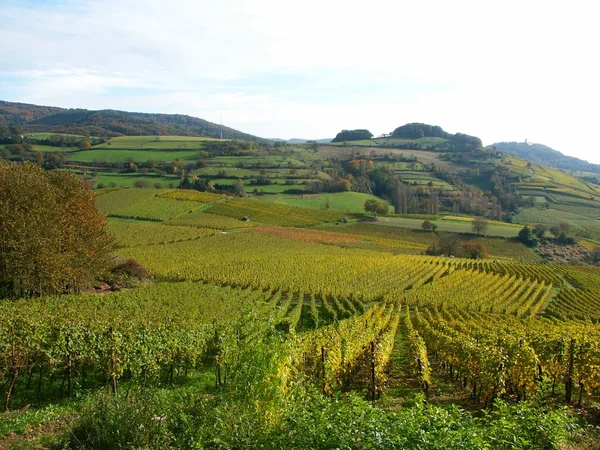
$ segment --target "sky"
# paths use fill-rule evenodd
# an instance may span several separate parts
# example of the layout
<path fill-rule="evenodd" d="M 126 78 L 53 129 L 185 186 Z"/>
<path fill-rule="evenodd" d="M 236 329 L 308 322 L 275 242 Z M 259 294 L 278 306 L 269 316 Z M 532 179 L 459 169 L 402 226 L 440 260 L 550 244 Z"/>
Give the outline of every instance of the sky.
<path fill-rule="evenodd" d="M 542 143 L 569 155 L 600 164 L 600 140 L 596 138 L 600 100 L 598 49 L 600 30 L 596 22 L 598 8 L 593 1 L 517 0 L 490 1 L 406 0 L 304 0 L 296 3 L 280 0 L 102 0 L 0 0 L 0 99 L 60 107 L 188 114 L 265 138 L 332 138 L 343 129 L 366 128 L 377 136 L 409 122 L 422 122 L 440 126 L 450 133 L 460 132 L 480 137 L 485 145 L 505 141 Z"/>

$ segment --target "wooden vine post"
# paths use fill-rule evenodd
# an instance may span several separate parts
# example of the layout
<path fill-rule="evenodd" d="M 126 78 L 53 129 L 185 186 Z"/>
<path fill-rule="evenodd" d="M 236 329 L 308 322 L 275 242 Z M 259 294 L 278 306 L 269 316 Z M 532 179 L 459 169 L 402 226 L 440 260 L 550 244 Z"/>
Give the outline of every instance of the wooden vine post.
<path fill-rule="evenodd" d="M 376 344 L 373 340 L 370 345 L 371 355 L 371 385 L 372 401 L 375 401 L 377 392 L 376 389 L 377 388 L 376 383 Z"/>
<path fill-rule="evenodd" d="M 572 400 L 573 380 L 574 351 L 575 340 L 572 338 L 570 342 L 568 357 L 568 364 L 566 377 L 565 390 L 565 399 L 567 404 L 570 404 Z"/>
<path fill-rule="evenodd" d="M 326 371 L 327 346 L 322 346 L 321 349 L 321 362 L 322 378 L 323 382 L 322 389 L 322 393 L 325 394 L 327 390 Z"/>

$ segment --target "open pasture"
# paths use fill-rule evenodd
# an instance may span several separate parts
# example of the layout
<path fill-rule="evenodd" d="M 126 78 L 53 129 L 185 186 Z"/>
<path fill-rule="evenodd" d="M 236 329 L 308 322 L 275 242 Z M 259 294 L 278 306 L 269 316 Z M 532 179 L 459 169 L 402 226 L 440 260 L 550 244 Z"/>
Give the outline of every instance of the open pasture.
<path fill-rule="evenodd" d="M 383 200 L 368 194 L 352 192 L 343 192 L 341 193 L 321 194 L 289 195 L 272 197 L 268 196 L 258 198 L 262 200 L 279 204 L 298 207 L 322 210 L 326 210 L 329 202 L 329 210 L 333 211 L 357 213 L 364 213 L 364 205 L 367 200 L 374 199 L 384 202 Z M 388 201 L 387 203 L 391 210 L 393 207 Z M 293 188 L 302 187 L 295 185 L 288 188 Z"/>
<path fill-rule="evenodd" d="M 165 150 L 161 151 L 157 150 L 142 150 L 120 149 L 106 148 L 108 149 L 95 149 L 75 151 L 71 152 L 66 156 L 68 161 L 87 163 L 127 163 L 130 161 L 141 163 L 150 161 L 161 162 L 171 162 L 178 158 L 183 163 L 200 160 L 199 151 L 189 150 Z"/>
<path fill-rule="evenodd" d="M 102 184 L 107 187 L 113 183 L 117 186 L 122 187 L 131 188 L 135 186 L 136 181 L 142 180 L 148 183 L 148 187 L 154 188 L 155 183 L 159 183 L 165 188 L 176 188 L 180 181 L 180 177 L 173 175 L 174 176 L 149 173 L 144 174 L 139 172 L 130 173 L 98 172 L 97 172 L 92 181 L 95 188 Z"/>
<path fill-rule="evenodd" d="M 123 136 L 112 138 L 102 144 L 97 145 L 92 148 L 97 149 L 113 149 L 144 150 L 163 150 L 168 149 L 172 150 L 193 149 L 202 149 L 205 141 L 220 141 L 220 139 L 215 139 L 207 137 L 173 136 Z"/>
<path fill-rule="evenodd" d="M 53 136 L 59 135 L 59 136 L 67 138 L 84 139 L 88 136 L 72 134 L 57 133 L 39 132 L 35 133 L 25 133 L 22 135 L 26 138 L 36 139 L 41 140 L 45 140 L 49 139 Z"/>
<path fill-rule="evenodd" d="M 241 168 L 245 167 L 284 167 L 303 168 L 307 165 L 302 161 L 293 157 L 273 155 L 259 157 L 255 156 L 216 156 L 211 158 L 207 161 L 210 166 L 228 167 L 229 166 L 233 167 L 236 166 Z"/>
<path fill-rule="evenodd" d="M 417 230 L 422 228 L 423 220 L 400 217 L 378 217 L 375 223 L 379 225 L 413 229 Z M 437 221 L 438 231 L 442 231 L 454 233 L 473 233 L 471 227 L 471 223 L 467 222 L 445 221 Z M 490 224 L 486 233 L 487 236 L 495 236 L 509 238 L 518 236 L 519 228 L 508 225 Z"/>

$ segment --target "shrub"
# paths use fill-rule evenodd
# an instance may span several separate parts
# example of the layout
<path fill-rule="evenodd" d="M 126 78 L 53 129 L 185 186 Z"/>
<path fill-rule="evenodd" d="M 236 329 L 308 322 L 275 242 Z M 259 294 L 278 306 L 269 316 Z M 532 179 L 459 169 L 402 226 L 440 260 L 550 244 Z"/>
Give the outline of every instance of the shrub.
<path fill-rule="evenodd" d="M 536 247 L 539 242 L 535 234 L 534 230 L 526 226 L 522 229 L 521 229 L 517 237 L 518 241 L 529 247 Z"/>
<path fill-rule="evenodd" d="M 120 273 L 142 279 L 148 278 L 148 274 L 147 270 L 136 261 L 132 259 L 130 259 L 122 263 L 119 264 L 112 269 L 112 273 Z"/>
<path fill-rule="evenodd" d="M 486 248 L 483 244 L 476 242 L 464 242 L 461 246 L 461 252 L 465 257 L 473 259 L 482 259 L 488 257 L 488 252 Z"/>
<path fill-rule="evenodd" d="M 134 187 L 139 188 L 148 188 L 149 184 L 147 180 L 139 179 L 140 180 L 136 180 L 134 184 Z"/>

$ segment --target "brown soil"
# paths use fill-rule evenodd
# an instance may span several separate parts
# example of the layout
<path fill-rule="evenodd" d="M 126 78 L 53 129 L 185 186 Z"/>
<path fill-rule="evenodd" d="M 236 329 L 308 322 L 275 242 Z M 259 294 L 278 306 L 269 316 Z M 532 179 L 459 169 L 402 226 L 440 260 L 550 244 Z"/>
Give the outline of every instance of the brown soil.
<path fill-rule="evenodd" d="M 566 245 L 553 243 L 545 243 L 538 246 L 537 251 L 544 260 L 550 263 L 559 264 L 587 264 L 589 259 L 590 253 L 586 248 L 578 244 L 572 244 Z"/>

